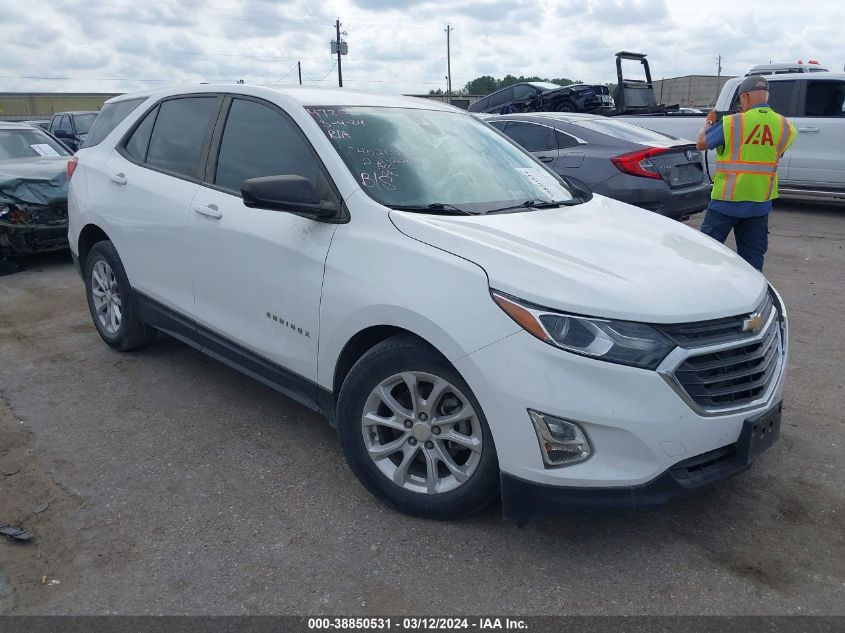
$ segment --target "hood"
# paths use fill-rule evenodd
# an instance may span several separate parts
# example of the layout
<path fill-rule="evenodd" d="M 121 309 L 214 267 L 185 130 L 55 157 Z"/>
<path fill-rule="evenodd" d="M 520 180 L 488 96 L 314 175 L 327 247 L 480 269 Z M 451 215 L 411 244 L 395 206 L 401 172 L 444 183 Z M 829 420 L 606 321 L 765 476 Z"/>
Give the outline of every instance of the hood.
<path fill-rule="evenodd" d="M 67 201 L 67 163 L 70 156 L 54 156 L 0 161 L 0 201 L 5 200 L 16 203 L 53 205 Z"/>
<path fill-rule="evenodd" d="M 768 286 L 764 277 L 729 249 L 685 224 L 597 195 L 588 202 L 572 207 L 487 216 L 436 216 L 391 210 L 390 217 L 396 227 L 405 235 L 474 262 L 487 271 L 490 287 L 549 308 L 585 315 L 657 323 L 675 323 L 713 319 L 752 311 L 761 300 Z"/>

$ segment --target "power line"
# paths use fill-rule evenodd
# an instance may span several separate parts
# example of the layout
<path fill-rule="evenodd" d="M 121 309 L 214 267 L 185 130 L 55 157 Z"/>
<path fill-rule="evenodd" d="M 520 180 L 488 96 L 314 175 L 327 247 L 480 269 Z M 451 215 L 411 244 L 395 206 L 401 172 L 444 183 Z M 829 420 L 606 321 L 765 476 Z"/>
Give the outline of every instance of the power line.
<path fill-rule="evenodd" d="M 298 62 L 291 66 L 291 67 L 282 77 L 275 82 L 273 83 L 281 83 L 283 79 L 289 75 L 293 70 L 295 68 L 299 65 Z"/>

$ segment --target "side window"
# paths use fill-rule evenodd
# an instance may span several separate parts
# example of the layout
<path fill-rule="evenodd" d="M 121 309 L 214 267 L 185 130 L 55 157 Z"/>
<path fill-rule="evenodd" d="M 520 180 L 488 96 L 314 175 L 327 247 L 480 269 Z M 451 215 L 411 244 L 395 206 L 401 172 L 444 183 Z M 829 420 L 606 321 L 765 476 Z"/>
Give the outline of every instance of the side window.
<path fill-rule="evenodd" d="M 84 147 L 91 147 L 98 144 L 118 125 L 146 99 L 144 98 L 140 98 L 105 104 L 95 120 L 86 138 Z"/>
<path fill-rule="evenodd" d="M 768 105 L 776 112 L 785 116 L 796 116 L 793 105 L 793 93 L 797 85 L 797 81 L 771 81 L 769 84 L 769 94 Z"/>
<path fill-rule="evenodd" d="M 156 107 L 146 115 L 140 125 L 135 129 L 125 145 L 125 152 L 134 161 L 143 163 L 146 159 L 151 134 L 156 118 L 158 108 Z"/>
<path fill-rule="evenodd" d="M 490 122 L 490 124 L 501 132 L 503 132 L 507 123 L 506 121 L 493 121 L 495 122 Z"/>
<path fill-rule="evenodd" d="M 163 101 L 159 107 L 159 111 L 150 139 L 146 162 L 150 166 L 190 178 L 196 178 L 199 160 L 205 135 L 208 127 L 209 121 L 217 106 L 217 97 L 184 97 Z"/>
<path fill-rule="evenodd" d="M 845 117 L 845 81 L 807 81 L 805 101 L 803 111 L 804 116 L 821 117 Z"/>
<path fill-rule="evenodd" d="M 246 179 L 263 176 L 292 174 L 302 176 L 310 180 L 316 187 L 320 168 L 308 146 L 296 129 L 295 125 L 279 112 L 270 107 L 248 100 L 234 99 L 227 117 L 217 161 L 214 184 L 240 195 L 241 183 Z M 326 192 L 322 191 L 320 197 L 327 198 Z"/>
<path fill-rule="evenodd" d="M 514 91 L 513 100 L 519 100 L 529 98 L 533 96 L 537 92 L 530 86 L 522 84 L 514 86 Z"/>
<path fill-rule="evenodd" d="M 555 130 L 556 135 L 558 147 L 560 149 L 577 146 L 579 145 L 579 142 L 573 137 L 559 130 Z"/>
<path fill-rule="evenodd" d="M 504 132 L 525 149 L 532 152 L 537 152 L 548 151 L 557 149 L 557 143 L 555 135 L 555 130 L 551 128 L 530 123 L 512 122 Z"/>

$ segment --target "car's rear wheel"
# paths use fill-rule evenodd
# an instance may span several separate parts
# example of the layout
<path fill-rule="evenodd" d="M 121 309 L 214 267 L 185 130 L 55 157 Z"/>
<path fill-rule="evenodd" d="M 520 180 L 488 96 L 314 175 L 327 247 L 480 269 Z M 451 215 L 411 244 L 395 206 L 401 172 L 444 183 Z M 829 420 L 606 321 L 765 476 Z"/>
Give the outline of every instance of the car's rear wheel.
<path fill-rule="evenodd" d="M 111 346 L 123 351 L 139 348 L 151 342 L 157 333 L 155 329 L 143 323 L 139 316 L 137 302 L 116 249 L 110 241 L 101 241 L 94 245 L 89 252 L 85 263 L 84 276 L 88 306 L 95 326 L 102 339 Z"/>
<path fill-rule="evenodd" d="M 565 101 L 556 105 L 555 111 L 560 112 L 575 112 L 576 110 L 575 106 L 570 102 Z"/>
<path fill-rule="evenodd" d="M 483 412 L 465 381 L 448 361 L 419 339 L 402 335 L 386 340 L 365 354 L 353 367 L 343 384 L 338 401 L 338 429 L 345 456 L 353 472 L 371 493 L 404 513 L 434 519 L 455 519 L 475 513 L 490 503 L 498 492 L 498 466 L 495 449 Z"/>

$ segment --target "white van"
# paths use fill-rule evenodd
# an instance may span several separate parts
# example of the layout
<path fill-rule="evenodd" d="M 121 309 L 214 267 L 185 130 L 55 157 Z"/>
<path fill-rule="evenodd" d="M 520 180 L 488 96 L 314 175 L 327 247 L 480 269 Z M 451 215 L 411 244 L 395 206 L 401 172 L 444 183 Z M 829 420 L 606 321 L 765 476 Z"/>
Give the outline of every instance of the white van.
<path fill-rule="evenodd" d="M 337 428 L 348 466 L 373 494 L 405 513 L 444 520 L 474 513 L 500 496 L 505 517 L 518 520 L 585 507 L 648 507 L 688 494 L 745 470 L 778 436 L 787 359 L 787 318 L 781 299 L 765 278 L 726 247 L 681 223 L 577 189 L 488 125 L 465 112 L 428 100 L 335 90 L 205 85 L 118 97 L 106 103 L 85 147 L 70 162 L 70 245 L 83 277 L 93 323 L 104 341 L 119 350 L 135 349 L 164 331 L 324 414 Z"/>

